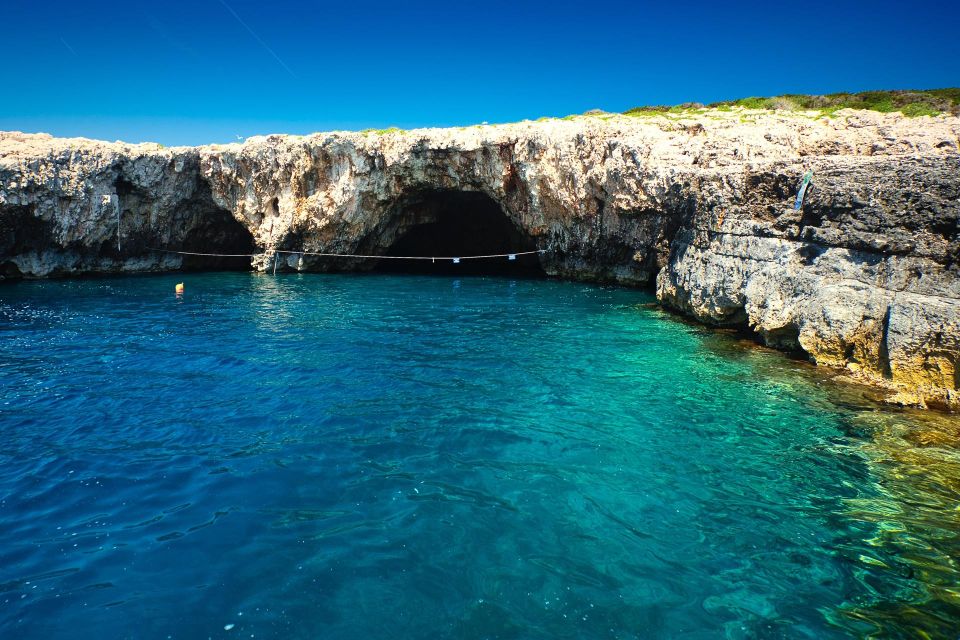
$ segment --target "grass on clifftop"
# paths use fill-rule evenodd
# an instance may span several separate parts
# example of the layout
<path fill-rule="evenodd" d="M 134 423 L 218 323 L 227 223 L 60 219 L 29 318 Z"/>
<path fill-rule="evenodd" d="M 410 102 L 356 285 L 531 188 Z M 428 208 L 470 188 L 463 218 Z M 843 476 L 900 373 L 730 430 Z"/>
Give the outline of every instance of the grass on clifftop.
<path fill-rule="evenodd" d="M 960 116 L 960 88 L 942 88 L 944 89 L 872 91 L 853 93 L 838 93 L 821 95 L 788 94 L 772 97 L 751 97 L 707 104 L 688 103 L 672 106 L 659 105 L 634 107 L 622 113 L 634 117 L 653 116 L 665 116 L 674 120 L 709 110 L 724 112 L 739 111 L 740 122 L 754 122 L 757 114 L 746 113 L 742 110 L 762 110 L 784 112 L 808 112 L 800 115 L 817 118 L 824 116 L 832 116 L 840 109 L 861 109 L 885 113 L 900 112 L 906 117 L 935 116 L 944 113 Z M 595 108 L 582 114 L 573 114 L 562 117 L 545 116 L 537 118 L 536 122 L 576 120 L 585 116 L 607 120 L 618 115 Z M 408 131 L 395 127 L 381 129 L 372 128 L 361 130 L 360 134 L 381 136 L 391 134 L 407 135 Z M 455 128 L 460 131 L 486 126 L 487 122 Z M 810 111 L 819 114 L 812 117 Z"/>
<path fill-rule="evenodd" d="M 360 132 L 365 135 L 373 134 L 380 135 L 385 135 L 393 133 L 398 133 L 403 134 L 407 132 L 402 129 L 395 127 L 390 127 L 383 129 L 377 129 L 371 128 L 365 129 Z"/>
<path fill-rule="evenodd" d="M 656 115 L 669 113 L 680 114 L 706 108 L 728 111 L 736 107 L 752 109 L 783 111 L 818 111 L 825 115 L 832 115 L 840 109 L 862 109 L 886 113 L 899 111 L 908 117 L 932 116 L 944 113 L 960 115 L 960 88 L 946 88 L 942 89 L 920 90 L 871 91 L 856 93 L 840 93 L 821 95 L 788 94 L 774 97 L 752 97 L 713 103 L 705 106 L 698 103 L 687 103 L 675 106 L 646 106 L 629 109 L 623 113 L 632 116 Z"/>

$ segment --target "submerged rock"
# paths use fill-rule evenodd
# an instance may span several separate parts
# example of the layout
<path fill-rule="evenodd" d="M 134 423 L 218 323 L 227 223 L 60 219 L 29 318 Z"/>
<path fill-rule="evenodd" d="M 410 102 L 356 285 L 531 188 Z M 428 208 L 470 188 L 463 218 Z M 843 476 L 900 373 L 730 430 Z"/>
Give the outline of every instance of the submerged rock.
<path fill-rule="evenodd" d="M 316 271 L 373 269 L 387 261 L 308 255 L 300 252 L 376 255 L 458 255 L 543 249 L 538 266 L 548 275 L 655 287 L 660 303 L 711 324 L 750 329 L 768 346 L 805 352 L 816 363 L 837 367 L 895 390 L 894 402 L 960 408 L 960 119 L 952 116 L 910 118 L 864 111 L 840 111 L 835 117 L 736 110 L 702 112 L 631 117 L 599 114 L 571 119 L 466 128 L 256 137 L 239 144 L 166 149 L 154 144 L 133 145 L 0 132 L 0 278 L 196 268 L 244 268 Z M 808 169 L 814 177 L 800 210 L 793 209 L 797 186 Z M 157 250 L 236 254 L 241 257 L 186 256 Z M 470 228 L 455 239 L 451 217 Z M 274 255 L 275 248 L 298 253 Z"/>

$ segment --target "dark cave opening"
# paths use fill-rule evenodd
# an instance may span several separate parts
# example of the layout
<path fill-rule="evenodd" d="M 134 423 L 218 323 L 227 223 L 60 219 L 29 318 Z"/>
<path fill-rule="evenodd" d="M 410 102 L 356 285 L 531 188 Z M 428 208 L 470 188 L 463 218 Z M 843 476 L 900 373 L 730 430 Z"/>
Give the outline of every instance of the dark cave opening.
<path fill-rule="evenodd" d="M 217 208 L 210 208 L 195 217 L 195 225 L 185 239 L 180 250 L 188 252 L 227 254 L 238 254 L 223 256 L 197 256 L 187 255 L 183 256 L 182 269 L 186 271 L 215 270 L 226 270 L 247 271 L 251 270 L 251 254 L 256 253 L 256 246 L 252 234 L 228 211 Z"/>
<path fill-rule="evenodd" d="M 181 270 L 188 271 L 229 270 L 245 271 L 252 270 L 250 254 L 256 253 L 256 246 L 251 232 L 227 210 L 215 204 L 208 182 L 200 181 L 191 195 L 170 209 L 157 214 L 156 196 L 120 175 L 113 184 L 118 198 L 120 226 L 120 248 L 115 237 L 108 239 L 100 248 L 100 254 L 120 258 L 151 254 L 156 250 L 205 254 L 237 254 L 224 256 L 204 255 L 182 255 Z"/>
<path fill-rule="evenodd" d="M 41 251 L 49 244 L 51 235 L 49 223 L 36 216 L 34 207 L 22 205 L 0 206 L 0 254 L 5 256 L 34 251 Z"/>
<path fill-rule="evenodd" d="M 400 204 L 391 229 L 388 233 L 396 238 L 383 255 L 392 256 L 435 256 L 449 258 L 444 260 L 413 260 L 383 259 L 377 261 L 374 270 L 378 272 L 442 275 L 484 275 L 530 277 L 545 277 L 538 254 L 518 255 L 512 260 L 507 257 L 476 259 L 461 259 L 465 256 L 496 254 L 515 254 L 538 249 L 532 237 L 519 229 L 492 198 L 479 192 L 444 190 L 436 190 L 417 193 Z M 453 262 L 452 257 L 461 257 L 459 263 Z"/>
<path fill-rule="evenodd" d="M 23 205 L 0 206 L 0 256 L 11 257 L 19 254 L 42 251 L 50 242 L 51 235 L 50 224 L 36 216 L 34 207 Z M 11 260 L 0 260 L 0 280 L 15 279 L 21 278 L 23 274 L 15 261 Z"/>

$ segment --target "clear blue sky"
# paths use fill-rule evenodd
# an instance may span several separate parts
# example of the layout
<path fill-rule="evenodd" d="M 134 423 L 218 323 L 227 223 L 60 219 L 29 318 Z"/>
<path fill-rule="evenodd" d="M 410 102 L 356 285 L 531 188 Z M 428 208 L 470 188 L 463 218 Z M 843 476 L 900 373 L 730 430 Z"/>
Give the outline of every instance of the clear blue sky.
<path fill-rule="evenodd" d="M 3 0 L 0 53 L 4 62 L 0 88 L 0 128 L 169 144 L 220 142 L 271 132 L 307 133 L 320 130 L 459 125 L 579 113 L 592 108 L 619 110 L 642 104 L 671 104 L 783 93 L 820 93 L 887 88 L 931 88 L 960 85 L 959 0 L 746 2 L 707 0 L 607 2 L 458 2 L 278 2 L 241 0 L 55 2 Z"/>

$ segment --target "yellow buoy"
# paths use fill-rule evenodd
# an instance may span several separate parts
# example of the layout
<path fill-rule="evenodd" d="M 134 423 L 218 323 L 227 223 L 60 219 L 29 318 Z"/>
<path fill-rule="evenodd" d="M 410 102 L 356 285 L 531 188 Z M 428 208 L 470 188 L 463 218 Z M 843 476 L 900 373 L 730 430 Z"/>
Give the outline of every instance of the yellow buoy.
<path fill-rule="evenodd" d="M 175 293 L 178 294 L 183 294 L 184 292 L 184 283 L 179 283 L 175 285 Z"/>

